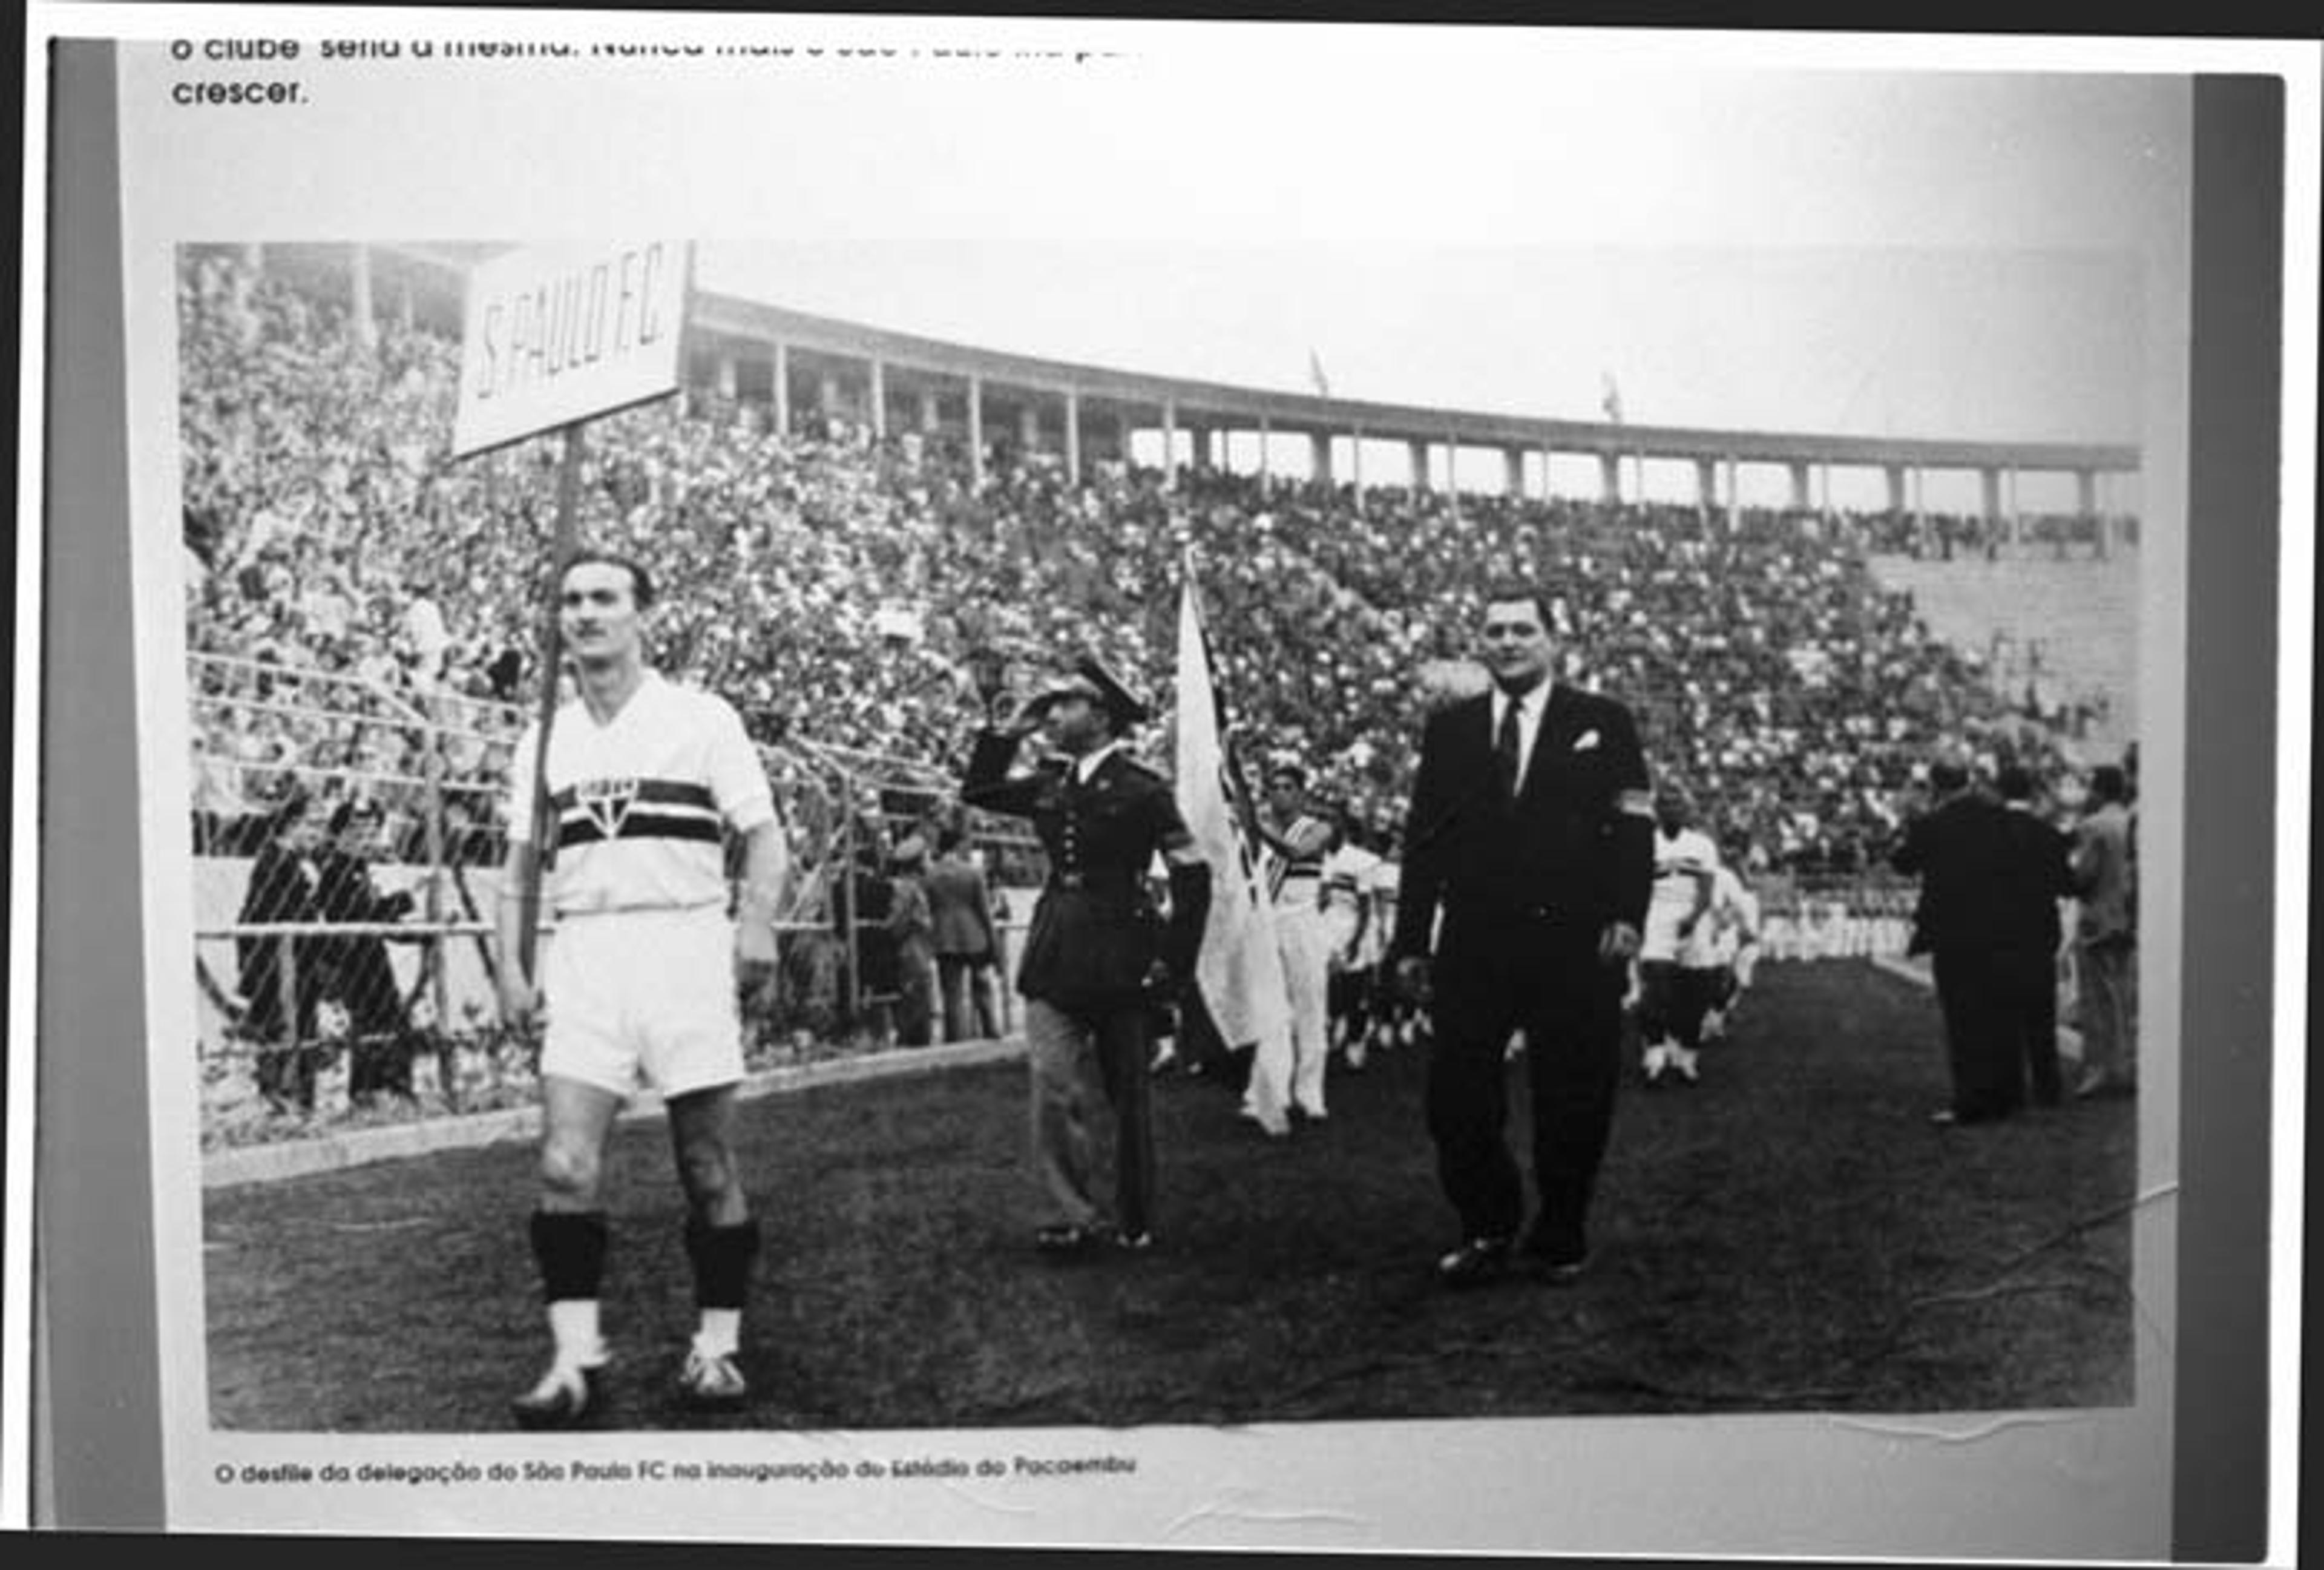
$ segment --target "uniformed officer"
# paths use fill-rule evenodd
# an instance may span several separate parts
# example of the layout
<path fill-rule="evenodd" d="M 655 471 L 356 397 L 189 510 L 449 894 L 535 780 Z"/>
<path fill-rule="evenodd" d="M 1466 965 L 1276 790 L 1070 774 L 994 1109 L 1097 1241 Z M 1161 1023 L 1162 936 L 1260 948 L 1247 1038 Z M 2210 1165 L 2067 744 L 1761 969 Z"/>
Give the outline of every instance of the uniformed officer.
<path fill-rule="evenodd" d="M 978 734 L 964 780 L 961 799 L 973 808 L 1030 819 L 1047 855 L 1048 876 L 1033 914 L 1019 972 L 1029 1061 L 1031 1157 L 1047 1213 L 1036 1232 L 1036 1246 L 1047 1253 L 1079 1253 L 1103 1245 L 1141 1250 L 1151 1244 L 1154 1174 L 1148 1078 L 1153 995 L 1173 991 L 1191 975 L 1210 904 L 1209 875 L 1165 780 L 1122 751 L 1124 732 L 1149 716 L 1149 709 L 1096 660 L 1085 658 L 1004 724 L 990 724 Z M 1107 1105 L 1114 1115 L 1115 1202 L 1111 1217 L 1092 1194 L 1098 1115 Z M 1019 743 L 1039 728 L 1062 758 L 1029 775 L 1010 775 Z M 1158 854 L 1168 869 L 1169 912 L 1167 926 L 1149 895 L 1148 875 Z"/>

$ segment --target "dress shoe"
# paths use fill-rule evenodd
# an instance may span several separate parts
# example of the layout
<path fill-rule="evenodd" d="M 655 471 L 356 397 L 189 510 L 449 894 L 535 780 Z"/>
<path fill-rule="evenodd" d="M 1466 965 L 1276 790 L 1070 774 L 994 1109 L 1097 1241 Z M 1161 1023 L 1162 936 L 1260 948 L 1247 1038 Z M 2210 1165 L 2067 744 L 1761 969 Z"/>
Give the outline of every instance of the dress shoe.
<path fill-rule="evenodd" d="M 1434 1270 L 1439 1283 L 1449 1288 L 1462 1288 L 1483 1285 L 1506 1276 L 1511 1251 L 1509 1240 L 1499 1236 L 1469 1239 L 1437 1261 Z"/>
<path fill-rule="evenodd" d="M 1054 1224 L 1039 1227 L 1035 1233 L 1034 1246 L 1040 1253 L 1054 1257 L 1071 1257 L 1084 1255 L 1106 1240 L 1105 1229 L 1072 1224 Z"/>
<path fill-rule="evenodd" d="M 1578 1234 L 1569 1232 L 1551 1232 L 1536 1229 L 1527 1231 L 1516 1251 L 1528 1277 L 1554 1285 L 1566 1285 L 1579 1279 L 1585 1272 L 1591 1261 L 1590 1250 Z"/>
<path fill-rule="evenodd" d="M 1587 1272 L 1591 1262 L 1590 1254 L 1586 1252 L 1561 1257 L 1529 1252 L 1526 1257 L 1526 1274 L 1532 1279 L 1554 1287 L 1570 1286 L 1581 1280 Z"/>

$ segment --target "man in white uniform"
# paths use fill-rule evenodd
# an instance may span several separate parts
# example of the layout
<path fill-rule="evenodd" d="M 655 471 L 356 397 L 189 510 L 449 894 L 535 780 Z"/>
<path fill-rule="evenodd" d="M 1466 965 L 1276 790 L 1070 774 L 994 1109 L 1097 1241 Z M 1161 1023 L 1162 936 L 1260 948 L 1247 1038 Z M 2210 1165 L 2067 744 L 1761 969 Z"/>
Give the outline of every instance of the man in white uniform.
<path fill-rule="evenodd" d="M 498 918 L 500 1006 L 509 1026 L 543 1025 L 540 1190 L 529 1226 L 555 1347 L 549 1370 L 512 1404 L 522 1427 L 574 1427 L 603 1401 L 600 1376 L 610 1357 L 599 1326 L 599 1290 L 609 1237 L 602 1189 L 605 1150 L 616 1113 L 641 1079 L 664 1096 L 687 1213 L 684 1234 L 700 1320 L 676 1388 L 688 1407 L 731 1409 L 748 1396 L 738 1360 L 740 1323 L 759 1237 L 731 1145 L 734 1087 L 744 1076 L 737 988 L 765 1007 L 778 954 L 772 925 L 788 868 L 788 852 L 763 768 L 733 709 L 715 696 L 670 683 L 644 664 L 641 636 L 654 586 L 641 567 L 616 555 L 584 550 L 568 560 L 560 580 L 560 633 L 579 690 L 552 725 L 546 761 L 549 846 L 541 903 L 556 916 L 535 981 L 521 965 L 520 891 L 531 869 L 538 725 L 529 726 L 516 751 L 509 804 L 511 845 Z M 730 829 L 743 844 L 739 921 L 731 916 L 724 838 Z"/>
<path fill-rule="evenodd" d="M 1690 826 L 1691 804 L 1681 790 L 1666 785 L 1656 795 L 1652 889 L 1638 956 L 1638 1015 L 1646 1083 L 1651 1087 L 1673 1079 L 1691 1085 L 1699 1078 L 1696 1054 L 1706 999 L 1702 974 L 1687 971 L 1681 959 L 1710 910 L 1718 860 L 1716 847 L 1707 834 Z"/>
<path fill-rule="evenodd" d="M 1293 1118 L 1319 1122 L 1326 1117 L 1324 1089 L 1326 1060 L 1330 1047 L 1329 1004 L 1331 940 L 1321 903 L 1323 864 L 1337 835 L 1329 820 L 1307 808 L 1305 771 L 1294 762 L 1280 762 L 1268 768 L 1266 779 L 1267 808 L 1255 818 L 1254 835 L 1263 845 L 1292 1021 L 1293 1070 L 1288 1108 Z"/>
<path fill-rule="evenodd" d="M 1338 811 L 1339 841 L 1323 863 L 1322 906 L 1330 955 L 1328 1008 L 1330 1038 L 1350 1068 L 1360 1069 L 1365 1063 L 1372 1023 L 1372 1000 L 1378 959 L 1384 949 L 1384 938 L 1373 911 L 1371 887 L 1382 858 L 1365 843 L 1365 832 L 1353 811 L 1344 807 Z"/>
<path fill-rule="evenodd" d="M 1697 927 L 1696 939 L 1683 957 L 1688 967 L 1700 965 L 1709 972 L 1706 986 L 1708 1006 L 1702 1021 L 1701 1039 L 1707 1041 L 1723 1039 L 1730 1016 L 1751 984 L 1758 951 L 1759 902 L 1735 871 L 1731 862 L 1723 861 L 1715 872 L 1711 912 Z"/>

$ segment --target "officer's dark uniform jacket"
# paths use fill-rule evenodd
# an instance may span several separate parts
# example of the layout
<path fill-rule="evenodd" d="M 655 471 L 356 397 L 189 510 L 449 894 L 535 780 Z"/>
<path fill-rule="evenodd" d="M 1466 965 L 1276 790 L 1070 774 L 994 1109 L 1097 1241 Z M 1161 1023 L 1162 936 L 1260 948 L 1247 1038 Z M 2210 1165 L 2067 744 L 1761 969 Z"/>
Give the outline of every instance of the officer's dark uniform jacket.
<path fill-rule="evenodd" d="M 979 809 L 1029 818 L 1047 854 L 1050 871 L 1032 919 L 1017 983 L 1020 994 L 1073 1011 L 1095 1011 L 1140 1002 L 1155 959 L 1163 960 L 1174 983 L 1190 975 L 1209 909 L 1209 869 L 1198 860 L 1184 859 L 1192 840 L 1167 780 L 1116 750 L 1102 759 L 1086 783 L 1076 781 L 1071 763 L 1047 765 L 1029 776 L 1009 777 L 1019 741 L 1005 734 L 983 732 L 976 739 L 962 788 L 963 802 Z M 1147 873 L 1158 853 L 1168 866 L 1171 910 L 1167 928 L 1149 893 Z"/>

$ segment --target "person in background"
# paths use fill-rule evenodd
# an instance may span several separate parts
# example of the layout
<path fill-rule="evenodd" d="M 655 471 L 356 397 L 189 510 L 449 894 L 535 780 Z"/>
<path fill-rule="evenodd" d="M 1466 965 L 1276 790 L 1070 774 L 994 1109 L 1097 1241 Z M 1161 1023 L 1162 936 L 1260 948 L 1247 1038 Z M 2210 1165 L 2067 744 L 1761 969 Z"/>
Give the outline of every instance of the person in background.
<path fill-rule="evenodd" d="M 321 1049 L 317 1041 L 317 1011 L 323 994 L 324 972 L 318 937 L 293 932 L 252 934 L 236 939 L 240 990 L 244 1002 L 240 1030 L 255 1046 L 257 1089 L 276 1111 L 312 1114 Z M 327 829 L 321 806 L 307 789 L 293 783 L 265 818 L 265 836 L 255 855 L 237 918 L 238 925 L 309 925 L 319 921 L 320 855 Z"/>
<path fill-rule="evenodd" d="M 327 970 L 327 986 L 347 1011 L 351 1036 L 348 1093 L 354 1100 L 413 1099 L 412 1060 L 416 1041 L 384 935 L 368 931 L 329 935 L 317 943 Z M 349 798 L 335 807 L 328 821 L 329 842 L 320 854 L 317 902 L 319 919 L 328 923 L 372 925 L 402 921 L 417 904 L 410 891 L 383 891 L 372 870 L 382 851 L 386 827 L 384 808 L 375 799 Z"/>
<path fill-rule="evenodd" d="M 934 1032 L 936 975 L 933 920 L 924 875 L 927 859 L 925 840 L 917 833 L 907 836 L 891 854 L 891 901 L 885 927 L 895 949 L 897 1040 L 901 1047 L 913 1048 L 931 1045 Z"/>
<path fill-rule="evenodd" d="M 2077 1020 L 2083 1044 L 2081 1067 L 2072 1092 L 2077 1098 L 2134 1093 L 2136 1084 L 2136 942 L 2132 827 L 2126 769 L 2116 765 L 2100 765 L 2091 774 L 2088 805 L 2074 832 L 2070 867 L 2079 907 L 2075 929 L 2078 976 Z"/>
<path fill-rule="evenodd" d="M 994 916 L 994 893 L 974 857 L 964 827 L 949 821 L 938 829 L 936 858 L 925 879 L 946 1041 L 991 1039 L 1001 1034 L 995 1002 L 994 978 L 1000 957 L 1000 940 Z"/>

